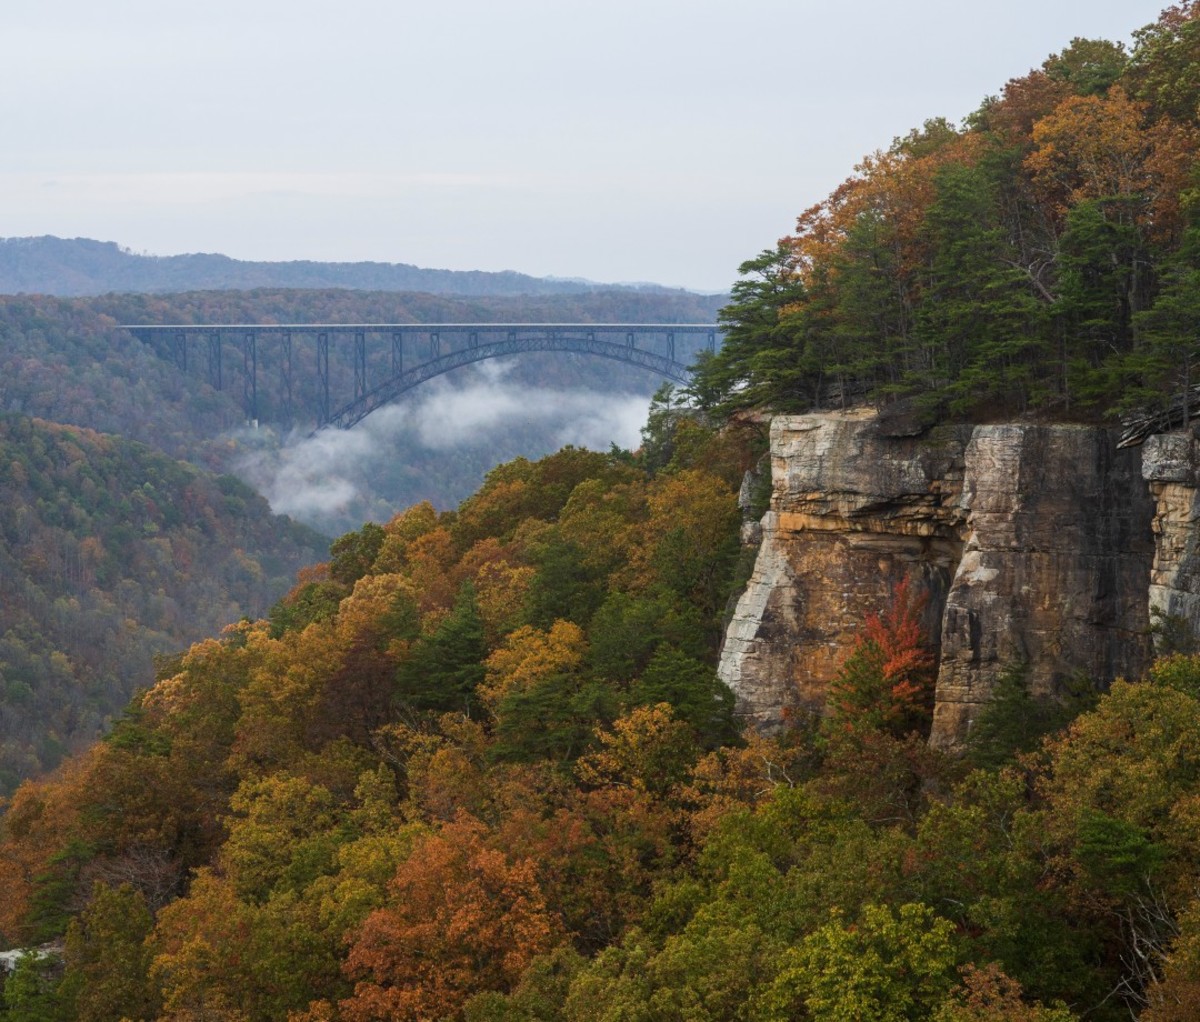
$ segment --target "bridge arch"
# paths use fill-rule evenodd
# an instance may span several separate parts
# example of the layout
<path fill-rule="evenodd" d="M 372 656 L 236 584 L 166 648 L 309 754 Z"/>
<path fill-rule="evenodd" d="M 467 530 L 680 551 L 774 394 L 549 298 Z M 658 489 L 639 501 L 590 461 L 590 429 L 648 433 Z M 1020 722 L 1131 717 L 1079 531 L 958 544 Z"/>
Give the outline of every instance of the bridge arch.
<path fill-rule="evenodd" d="M 561 352 L 586 354 L 631 364 L 677 383 L 690 382 L 690 367 L 676 358 L 676 339 L 688 338 L 687 350 L 694 350 L 697 338 L 714 352 L 722 330 L 719 324 L 673 323 L 473 323 L 209 324 L 123 324 L 136 338 L 154 343 L 163 357 L 172 359 L 185 374 L 200 359 L 188 359 L 198 340 L 206 353 L 208 383 L 218 392 L 228 385 L 230 376 L 240 379 L 247 422 L 259 421 L 259 341 L 265 337 L 277 338 L 266 360 L 278 374 L 277 388 L 283 424 L 294 424 L 294 386 L 300 363 L 293 360 L 295 338 L 310 337 L 314 344 L 311 363 L 316 379 L 316 430 L 331 426 L 348 429 L 379 408 L 434 377 L 474 362 L 528 352 Z M 339 406 L 332 401 L 334 387 L 350 381 L 345 358 L 338 369 L 330 358 L 333 338 L 352 339 L 353 399 Z M 368 337 L 387 338 L 382 345 L 368 346 Z M 407 358 L 428 356 L 406 367 Z M 416 347 L 423 336 L 428 348 Z"/>
<path fill-rule="evenodd" d="M 502 341 L 480 343 L 440 356 L 401 373 L 375 387 L 333 412 L 317 430 L 329 427 L 349 429 L 379 408 L 394 401 L 405 393 L 435 377 L 461 367 L 488 359 L 529 352 L 573 352 L 611 359 L 640 367 L 681 384 L 687 384 L 691 378 L 689 367 L 670 358 L 628 344 L 619 344 L 592 336 L 577 337 L 548 335 L 522 337 L 510 336 Z"/>

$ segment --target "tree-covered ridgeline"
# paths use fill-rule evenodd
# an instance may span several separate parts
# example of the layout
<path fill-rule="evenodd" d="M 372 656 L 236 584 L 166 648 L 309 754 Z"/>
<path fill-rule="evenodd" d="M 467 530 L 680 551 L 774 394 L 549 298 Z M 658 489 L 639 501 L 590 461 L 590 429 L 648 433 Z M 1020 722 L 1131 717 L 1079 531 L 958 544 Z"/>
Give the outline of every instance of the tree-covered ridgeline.
<path fill-rule="evenodd" d="M 799 216 L 795 233 L 743 264 L 732 302 L 721 314 L 728 331 L 722 351 L 702 361 L 694 390 L 702 404 L 726 414 L 749 407 L 796 411 L 867 401 L 886 406 L 900 399 L 924 414 L 987 417 L 1031 413 L 1054 418 L 1096 419 L 1127 411 L 1150 413 L 1191 403 L 1200 323 L 1200 179 L 1200 4 L 1188 0 L 1135 33 L 1133 47 L 1081 38 L 987 100 L 959 127 L 937 118 L 865 158 L 837 191 Z"/>
<path fill-rule="evenodd" d="M 5 946 L 65 937 L 73 964 L 59 983 L 30 964 L 4 987 L 5 1010 L 16 1019 L 34 1002 L 58 1017 L 88 1017 L 106 997 L 129 1017 L 192 1016 L 199 1006 L 279 1019 L 320 999 L 345 1000 L 353 991 L 352 970 L 451 988 L 409 994 L 414 1005 L 448 1004 L 516 978 L 528 957 L 557 946 L 569 926 L 582 947 L 602 947 L 647 895 L 658 864 L 676 861 L 682 833 L 653 810 L 663 791 L 683 780 L 694 758 L 735 739 L 730 698 L 711 667 L 739 550 L 736 482 L 758 451 L 664 411 L 655 466 L 621 452 L 599 454 L 570 448 L 539 462 L 517 461 L 492 472 L 484 488 L 452 514 L 418 504 L 384 526 L 368 525 L 334 543 L 329 564 L 302 574 L 294 591 L 260 622 L 247 621 L 161 665 L 161 682 L 134 702 L 107 739 L 67 763 L 57 776 L 23 785 L 5 809 L 0 840 L 0 929 Z M 461 919 L 432 958 L 426 951 L 400 965 L 372 948 L 396 928 L 427 930 L 428 916 Z M 543 846 L 559 868 L 550 894 L 530 864 Z M 144 942 L 151 930 L 160 950 L 125 954 L 104 940 Z M 499 855 L 491 828 L 503 822 L 511 850 Z M 342 938 L 360 925 L 368 928 L 350 956 Z M 577 789 L 574 772 L 587 762 L 592 781 Z M 394 882 L 406 889 L 395 904 L 382 897 Z"/>
<path fill-rule="evenodd" d="M 210 291 L 166 295 L 120 294 L 71 299 L 34 295 L 0 296 L 0 410 L 125 436 L 217 472 L 232 472 L 261 489 L 271 489 L 278 472 L 297 469 L 301 490 L 315 474 L 311 453 L 322 467 L 337 459 L 319 455 L 338 444 L 328 435 L 320 445 L 304 445 L 303 436 L 316 425 L 322 399 L 315 336 L 297 336 L 293 351 L 294 423 L 289 423 L 279 337 L 264 338 L 257 351 L 261 429 L 246 429 L 241 334 L 225 335 L 223 388 L 215 390 L 208 377 L 207 350 L 192 336 L 187 371 L 181 371 L 169 335 L 147 344 L 117 324 L 520 322 L 714 322 L 723 297 L 630 290 L 568 295 L 466 298 L 442 295 L 326 289 L 307 291 L 265 288 L 252 291 Z M 296 502 L 290 509 L 318 530 L 334 537 L 368 520 L 385 521 L 398 509 L 427 499 L 440 508 L 450 508 L 477 489 L 489 468 L 519 455 L 539 456 L 563 445 L 560 433 L 578 402 L 598 407 L 615 394 L 617 408 L 654 392 L 655 378 L 645 370 L 606 359 L 563 353 L 531 353 L 487 365 L 503 375 L 498 401 L 483 407 L 502 409 L 533 387 L 541 394 L 529 415 L 503 415 L 488 429 L 452 429 L 462 416 L 452 409 L 458 390 L 486 385 L 495 392 L 495 378 L 469 366 L 440 378 L 344 440 L 361 456 L 340 461 L 352 495 L 338 501 Z M 354 394 L 353 347 L 333 342 L 328 367 L 333 398 Z M 391 342 L 378 336 L 370 341 L 372 354 Z M 692 351 L 681 339 L 678 355 L 686 362 Z M 454 445 L 439 439 L 452 430 L 459 440 Z"/>
<path fill-rule="evenodd" d="M 0 238 L 0 292 L 66 296 L 104 295 L 116 292 L 171 294 L 200 291 L 243 291 L 256 288 L 283 288 L 312 291 L 336 289 L 437 294 L 472 298 L 580 295 L 599 291 L 683 295 L 687 292 L 658 285 L 610 285 L 575 279 L 533 277 L 512 271 L 460 271 L 422 268 L 408 264 L 295 260 L 284 262 L 248 261 L 217 254 L 198 253 L 169 256 L 141 255 L 112 242 L 44 236 Z"/>
<path fill-rule="evenodd" d="M 71 299 L 34 295 L 0 295 L 0 410 L 117 434 L 155 446 L 168 454 L 221 470 L 229 469 L 229 432 L 245 425 L 240 367 L 229 363 L 223 391 L 209 384 L 204 355 L 193 350 L 189 372 L 180 372 L 168 337 L 155 346 L 135 338 L 118 324 L 522 322 L 713 322 L 722 299 L 691 294 L 626 291 L 606 291 L 579 295 L 465 298 L 431 294 L 340 290 L 262 289 L 247 291 L 211 291 L 170 294 L 117 294 Z M 513 378 L 530 385 L 652 392 L 654 381 L 643 371 L 595 359 L 581 361 L 558 357 L 516 366 Z M 314 347 L 311 342 L 295 345 L 295 415 L 300 426 L 316 425 L 319 387 Z M 265 343 L 258 356 L 262 359 L 259 400 L 264 424 L 283 427 L 277 351 Z M 329 362 L 334 393 L 353 393 L 353 366 L 346 351 L 334 351 Z M 230 336 L 225 342 L 233 348 L 241 339 Z M 477 487 L 481 471 L 466 492 Z"/>

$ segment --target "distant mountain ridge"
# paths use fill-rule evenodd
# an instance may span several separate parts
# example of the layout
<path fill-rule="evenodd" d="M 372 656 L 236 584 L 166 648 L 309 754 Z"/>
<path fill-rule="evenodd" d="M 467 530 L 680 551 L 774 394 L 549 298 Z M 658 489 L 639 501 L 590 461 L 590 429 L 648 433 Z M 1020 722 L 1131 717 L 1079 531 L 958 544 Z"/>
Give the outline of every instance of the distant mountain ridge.
<path fill-rule="evenodd" d="M 540 278 L 515 272 L 459 271 L 375 262 L 327 262 L 305 261 L 273 262 L 244 261 L 218 254 L 191 254 L 167 256 L 139 255 L 112 242 L 44 236 L 0 238 L 0 294 L 41 294 L 70 297 L 106 294 L 114 292 L 157 293 L 209 290 L 248 290 L 257 288 L 344 289 L 384 291 L 409 291 L 468 296 L 547 295 L 577 294 L 616 289 L 670 293 L 687 293 L 680 290 L 649 284 L 606 285 L 578 279 Z"/>

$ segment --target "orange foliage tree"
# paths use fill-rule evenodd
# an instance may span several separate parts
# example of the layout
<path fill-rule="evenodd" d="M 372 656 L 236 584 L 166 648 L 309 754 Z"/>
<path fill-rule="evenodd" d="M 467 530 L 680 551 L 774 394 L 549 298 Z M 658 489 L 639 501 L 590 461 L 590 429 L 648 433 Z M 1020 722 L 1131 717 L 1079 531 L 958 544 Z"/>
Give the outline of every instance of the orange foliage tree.
<path fill-rule="evenodd" d="M 532 860 L 510 861 L 504 853 L 487 845 L 487 827 L 464 813 L 419 844 L 391 881 L 389 904 L 369 915 L 355 938 L 346 963 L 347 975 L 357 980 L 355 993 L 340 1005 L 348 1022 L 439 1018 L 454 1014 L 469 997 L 484 990 L 510 990 L 535 956 L 551 949 L 559 939 L 559 921 L 546 907 Z"/>

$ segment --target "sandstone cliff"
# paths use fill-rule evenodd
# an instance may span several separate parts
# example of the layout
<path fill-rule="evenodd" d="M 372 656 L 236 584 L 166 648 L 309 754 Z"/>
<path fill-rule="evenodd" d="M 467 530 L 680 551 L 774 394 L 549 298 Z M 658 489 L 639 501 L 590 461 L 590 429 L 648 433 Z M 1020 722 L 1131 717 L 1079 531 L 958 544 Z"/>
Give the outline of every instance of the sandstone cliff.
<path fill-rule="evenodd" d="M 1146 459 L 1148 488 L 1140 450 L 1117 450 L 1112 432 L 1084 426 L 1015 424 L 938 427 L 919 437 L 892 437 L 868 410 L 776 417 L 771 430 L 773 489 L 755 569 L 727 632 L 719 672 L 737 694 L 741 711 L 760 728 L 777 725 L 787 707 L 821 713 L 827 686 L 867 613 L 882 611 L 896 582 L 908 575 L 928 595 L 927 622 L 939 665 L 932 742 L 949 748 L 960 744 L 1004 667 L 1024 663 L 1034 692 L 1048 691 L 1080 672 L 1100 683 L 1144 670 L 1150 655 L 1150 608 L 1200 617 L 1200 556 L 1195 536 L 1199 456 L 1190 440 Z"/>
<path fill-rule="evenodd" d="M 1152 616 L 1180 620 L 1195 633 L 1200 622 L 1200 446 L 1191 435 L 1177 433 L 1150 437 L 1144 445 L 1142 470 L 1156 504 L 1154 524 L 1155 550 L 1150 576 L 1149 605 Z"/>

